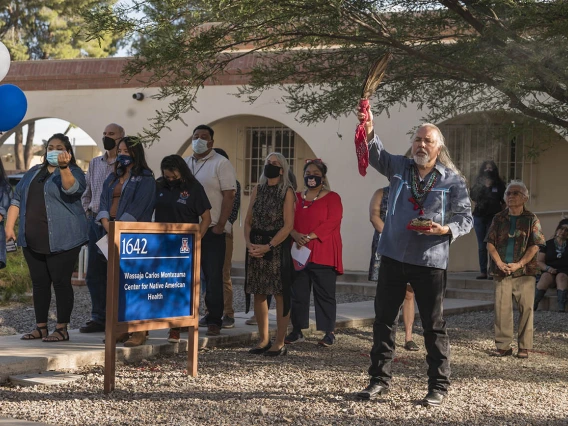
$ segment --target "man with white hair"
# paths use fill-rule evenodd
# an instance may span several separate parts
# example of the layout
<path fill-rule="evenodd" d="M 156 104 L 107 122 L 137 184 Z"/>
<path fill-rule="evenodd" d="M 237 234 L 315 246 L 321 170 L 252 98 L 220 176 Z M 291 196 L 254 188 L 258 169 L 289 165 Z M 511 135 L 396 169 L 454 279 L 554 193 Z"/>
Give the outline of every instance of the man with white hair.
<path fill-rule="evenodd" d="M 421 403 L 425 406 L 439 406 L 448 392 L 450 372 L 450 346 L 443 314 L 443 307 L 450 242 L 471 231 L 472 225 L 471 205 L 465 181 L 450 159 L 440 130 L 434 124 L 425 124 L 419 127 L 412 139 L 411 153 L 413 158 L 388 153 L 373 129 L 372 113 L 368 110 L 368 119 L 364 124 L 367 136 L 371 165 L 390 180 L 390 199 L 383 232 L 378 251 L 382 255 L 375 301 L 375 319 L 373 329 L 373 346 L 371 351 L 370 384 L 356 395 L 365 400 L 388 392 L 394 355 L 397 317 L 405 297 L 407 282 L 412 286 L 421 318 L 428 365 L 428 393 Z M 360 113 L 358 118 L 363 121 L 366 116 Z"/>
<path fill-rule="evenodd" d="M 490 268 L 495 281 L 495 337 L 496 351 L 491 355 L 499 357 L 512 355 L 511 345 L 513 338 L 513 298 L 517 301 L 519 313 L 518 336 L 518 350 L 517 357 L 522 358 L 528 358 L 528 352 L 533 346 L 533 308 L 535 292 L 535 278 L 538 268 L 536 257 L 540 246 L 545 245 L 545 239 L 542 233 L 539 220 L 536 215 L 525 209 L 525 204 L 528 200 L 529 194 L 525 184 L 520 181 L 512 181 L 508 186 L 505 193 L 506 209 L 495 215 L 486 237 L 487 249 L 492 260 Z"/>

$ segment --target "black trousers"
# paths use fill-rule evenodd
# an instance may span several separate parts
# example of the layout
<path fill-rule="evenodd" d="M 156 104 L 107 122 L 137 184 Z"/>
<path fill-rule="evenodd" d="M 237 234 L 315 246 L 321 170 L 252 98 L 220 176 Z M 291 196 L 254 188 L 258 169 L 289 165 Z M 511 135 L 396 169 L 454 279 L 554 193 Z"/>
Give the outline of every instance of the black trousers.
<path fill-rule="evenodd" d="M 226 246 L 225 234 L 215 234 L 210 227 L 201 241 L 201 267 L 204 275 L 206 283 L 205 302 L 207 310 L 207 320 L 208 324 L 214 324 L 222 327 L 222 319 L 224 307 L 223 276 L 223 269 Z"/>
<path fill-rule="evenodd" d="M 62 252 L 48 255 L 37 253 L 26 247 L 22 248 L 27 263 L 32 281 L 34 307 L 36 319 L 36 323 L 47 323 L 48 319 L 49 308 L 51 300 L 51 285 L 53 284 L 56 299 L 57 317 L 57 323 L 69 323 L 74 303 L 74 294 L 71 282 L 72 275 L 77 261 L 81 246 Z"/>
<path fill-rule="evenodd" d="M 291 320 L 294 330 L 298 331 L 309 327 L 309 314 L 311 289 L 313 284 L 315 311 L 316 317 L 316 327 L 318 331 L 331 332 L 335 330 L 336 316 L 336 272 L 332 266 L 321 265 L 312 263 L 309 263 L 304 269 L 298 272 L 291 288 Z"/>
<path fill-rule="evenodd" d="M 372 382 L 388 385 L 392 376 L 392 363 L 395 351 L 395 343 L 396 327 L 399 311 L 405 297 L 407 282 L 413 287 L 424 331 L 424 341 L 427 352 L 426 360 L 428 365 L 428 387 L 429 391 L 435 390 L 441 393 L 446 393 L 449 386 L 450 368 L 450 346 L 443 314 L 443 301 L 446 288 L 446 270 L 415 265 L 399 262 L 387 257 L 383 256 L 381 262 L 375 300 L 375 319 L 373 327 L 373 346 L 371 352 L 371 365 L 368 371 Z"/>

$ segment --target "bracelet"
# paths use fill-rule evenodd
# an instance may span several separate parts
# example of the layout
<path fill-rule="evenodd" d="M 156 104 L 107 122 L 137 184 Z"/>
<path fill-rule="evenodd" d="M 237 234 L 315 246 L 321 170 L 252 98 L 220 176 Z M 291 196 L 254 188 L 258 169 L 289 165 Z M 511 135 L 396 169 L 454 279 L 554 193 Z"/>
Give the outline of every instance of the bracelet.
<path fill-rule="evenodd" d="M 305 239 L 306 238 L 309 240 L 311 240 L 311 237 L 309 235 L 305 235 Z"/>
<path fill-rule="evenodd" d="M 545 272 L 548 272 L 551 268 L 551 267 L 547 265 L 545 269 Z"/>
<path fill-rule="evenodd" d="M 273 251 L 274 247 L 269 241 L 268 246 L 271 251 L 272 249 Z"/>
<path fill-rule="evenodd" d="M 68 168 L 68 165 L 64 165 L 66 166 L 59 166 L 60 169 L 64 169 Z"/>

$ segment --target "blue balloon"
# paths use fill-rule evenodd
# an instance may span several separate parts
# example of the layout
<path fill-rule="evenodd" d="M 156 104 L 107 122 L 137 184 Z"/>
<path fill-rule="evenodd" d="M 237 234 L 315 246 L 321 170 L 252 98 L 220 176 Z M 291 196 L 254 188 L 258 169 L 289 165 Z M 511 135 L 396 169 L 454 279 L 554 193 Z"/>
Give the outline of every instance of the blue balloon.
<path fill-rule="evenodd" d="M 0 85 L 0 132 L 4 132 L 12 129 L 18 125 L 21 122 L 25 115 L 27 110 L 27 100 L 25 95 L 21 89 L 14 85 L 10 84 L 3 85 Z"/>

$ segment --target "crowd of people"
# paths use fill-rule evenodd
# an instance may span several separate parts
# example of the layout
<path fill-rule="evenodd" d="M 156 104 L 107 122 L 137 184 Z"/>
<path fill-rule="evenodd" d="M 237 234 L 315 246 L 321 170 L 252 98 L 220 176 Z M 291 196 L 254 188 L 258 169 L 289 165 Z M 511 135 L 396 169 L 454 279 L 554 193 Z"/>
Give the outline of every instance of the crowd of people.
<path fill-rule="evenodd" d="M 465 179 L 452 161 L 439 128 L 432 124 L 421 125 L 412 137 L 409 157 L 387 153 L 374 128 L 371 110 L 358 114 L 367 134 L 370 165 L 389 180 L 389 185 L 374 192 L 368 209 L 374 230 L 368 279 L 377 283 L 369 384 L 356 395 L 366 400 L 389 392 L 395 348 L 395 336 L 401 311 L 405 327 L 405 350 L 420 350 L 412 338 L 415 302 L 421 318 L 428 369 L 428 392 L 422 404 L 436 406 L 443 402 L 450 384 L 450 345 L 443 314 L 450 243 L 474 229 L 478 239 L 480 278 L 495 280 L 495 356 L 512 355 L 513 325 L 513 298 L 519 308 L 518 358 L 527 358 L 533 343 L 533 314 L 549 286 L 557 287 L 558 310 L 564 312 L 568 297 L 568 219 L 561 220 L 552 239 L 545 241 L 538 218 L 524 207 L 530 194 L 522 181 L 513 181 L 506 187 L 493 161 L 484 161 L 469 194 Z M 5 223 L 3 243 L 15 240 L 22 249 L 31 275 L 36 326 L 21 339 L 57 342 L 69 340 L 68 327 L 74 300 L 71 278 L 82 246 L 88 244 L 88 263 L 86 281 L 92 301 L 91 319 L 79 329 L 81 333 L 104 332 L 106 317 L 107 261 L 96 243 L 109 231 L 110 221 L 125 221 L 199 224 L 201 243 L 201 279 L 204 287 L 206 314 L 199 322 L 210 336 L 218 336 L 223 328 L 235 327 L 230 271 L 233 248 L 233 226 L 240 208 L 240 185 L 226 152 L 214 147 L 214 129 L 202 124 L 192 131 L 192 156 L 168 155 L 162 159 L 158 180 L 146 162 L 144 147 L 136 137 L 127 136 L 122 126 L 112 123 L 103 129 L 104 154 L 91 160 L 86 176 L 76 163 L 72 147 L 66 135 L 56 133 L 48 141 L 43 162 L 29 170 L 12 192 L 0 162 L 0 217 Z M 326 348 L 335 342 L 337 276 L 343 274 L 341 227 L 343 208 L 340 195 L 330 189 L 327 164 L 320 159 L 307 159 L 303 168 L 303 188 L 299 191 L 287 158 L 274 151 L 266 156 L 263 172 L 252 192 L 244 223 L 246 250 L 245 289 L 248 313 L 252 303 L 259 339 L 249 354 L 274 357 L 287 355 L 287 345 L 304 342 L 303 330 L 308 329 L 310 298 L 313 290 L 317 330 L 323 332 L 318 344 Z M 148 333 L 140 331 L 116 337 L 127 346 L 144 345 Z M 55 293 L 58 323 L 50 334 L 47 325 L 52 285 Z M 268 311 L 272 297 L 276 302 L 277 331 L 274 340 L 270 339 Z M 180 328 L 171 328 L 168 339 L 172 343 L 180 342 Z M 6 265 L 6 244 L 0 247 L 0 268 Z M 301 263 L 293 252 L 310 253 Z"/>

